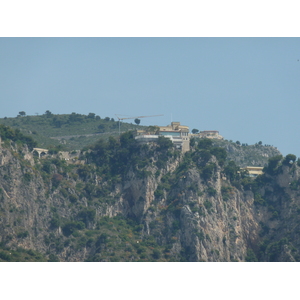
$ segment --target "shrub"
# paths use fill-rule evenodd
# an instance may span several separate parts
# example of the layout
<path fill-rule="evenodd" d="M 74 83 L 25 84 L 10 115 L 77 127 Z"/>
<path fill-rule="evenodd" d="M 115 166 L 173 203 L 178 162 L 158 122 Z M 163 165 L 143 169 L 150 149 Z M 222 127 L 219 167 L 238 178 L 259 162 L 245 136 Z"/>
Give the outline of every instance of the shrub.
<path fill-rule="evenodd" d="M 203 149 L 204 150 L 200 150 L 198 153 L 200 157 L 198 160 L 198 165 L 203 166 L 205 166 L 211 158 L 212 155 L 211 155 L 210 151 Z"/>
<path fill-rule="evenodd" d="M 205 207 L 208 211 L 211 207 L 212 209 L 212 203 L 210 201 L 206 200 L 205 200 L 203 204 L 204 204 Z"/>
<path fill-rule="evenodd" d="M 230 187 L 221 187 L 221 191 L 223 200 L 225 201 L 229 200 L 230 197 L 229 194 L 231 192 L 232 188 Z"/>
<path fill-rule="evenodd" d="M 216 170 L 216 165 L 214 163 L 210 163 L 206 165 L 202 170 L 201 174 L 204 180 L 207 181 L 211 179 L 215 170 Z"/>
<path fill-rule="evenodd" d="M 158 144 L 160 150 L 167 150 L 173 146 L 173 144 L 171 140 L 167 138 L 166 138 L 163 136 L 159 136 L 157 140 L 157 144 Z"/>
<path fill-rule="evenodd" d="M 60 262 L 60 261 L 57 255 L 53 254 L 50 254 L 49 257 L 48 262 Z"/>
<path fill-rule="evenodd" d="M 225 149 L 220 147 L 215 147 L 211 149 L 210 153 L 216 157 L 218 161 L 220 166 L 223 166 L 227 157 L 227 153 Z"/>
<path fill-rule="evenodd" d="M 213 143 L 212 144 L 212 140 L 207 138 L 202 138 L 204 139 L 200 139 L 198 143 L 198 148 L 201 149 L 207 149 L 211 148 Z"/>
<path fill-rule="evenodd" d="M 45 161 L 43 165 L 42 170 L 43 171 L 49 174 L 51 173 L 51 162 L 47 160 L 48 161 Z"/>
<path fill-rule="evenodd" d="M 195 138 L 191 138 L 190 141 L 190 147 L 194 147 L 196 143 L 195 140 Z"/>
<path fill-rule="evenodd" d="M 102 233 L 98 238 L 95 244 L 95 245 L 97 248 L 103 244 L 106 244 L 108 242 L 108 238 L 109 238 L 108 234 L 104 233 Z"/>
<path fill-rule="evenodd" d="M 236 165 L 234 161 L 229 161 L 227 165 L 224 168 L 224 173 L 227 175 L 225 176 L 231 180 L 229 181 L 232 181 L 238 178 L 238 173 L 240 170 L 240 168 Z"/>
<path fill-rule="evenodd" d="M 210 187 L 208 187 L 207 190 L 206 190 L 209 196 L 214 196 L 218 193 L 217 192 L 214 188 Z"/>
<path fill-rule="evenodd" d="M 61 188 L 60 191 L 60 193 L 64 196 L 62 197 L 66 197 L 64 198 L 68 197 L 68 193 L 66 189 L 65 188 Z"/>
<path fill-rule="evenodd" d="M 0 135 L 3 141 L 11 140 L 17 143 L 19 142 L 23 144 L 27 144 L 28 148 L 32 151 L 34 147 L 37 147 L 37 142 L 32 139 L 31 137 L 23 135 L 19 129 L 15 129 L 15 130 L 7 126 L 0 124 Z"/>
<path fill-rule="evenodd" d="M 159 185 L 155 191 L 154 194 L 154 196 L 158 198 L 163 196 L 164 194 L 163 189 L 161 185 Z"/>
<path fill-rule="evenodd" d="M 286 165 L 291 166 L 296 160 L 296 156 L 292 154 L 288 154 L 288 156 L 287 154 L 283 161 L 283 164 Z"/>
<path fill-rule="evenodd" d="M 4 251 L 0 250 L 0 259 L 2 259 L 4 261 L 11 261 L 11 255 Z"/>
<path fill-rule="evenodd" d="M 154 249 L 152 255 L 154 259 L 159 259 L 161 257 L 161 253 L 158 249 Z"/>
<path fill-rule="evenodd" d="M 268 162 L 268 166 L 264 168 L 264 172 L 269 174 L 271 175 L 275 175 L 278 167 L 283 157 L 282 155 L 279 155 L 269 158 Z"/>
<path fill-rule="evenodd" d="M 23 180 L 25 183 L 29 183 L 31 181 L 32 177 L 33 176 L 29 173 L 25 173 L 23 176 Z"/>
<path fill-rule="evenodd" d="M 90 222 L 94 222 L 96 216 L 96 212 L 95 209 L 91 208 L 85 208 L 79 212 L 77 216 L 78 220 L 84 223 L 86 227 L 87 227 Z"/>
<path fill-rule="evenodd" d="M 70 194 L 69 197 L 70 202 L 72 203 L 76 203 L 78 199 L 76 195 L 72 194 Z"/>
<path fill-rule="evenodd" d="M 24 231 L 17 234 L 18 239 L 19 238 L 25 238 L 29 236 L 29 235 L 28 231 Z"/>
<path fill-rule="evenodd" d="M 255 193 L 254 196 L 254 204 L 265 205 L 266 203 L 265 201 L 259 193 Z"/>
<path fill-rule="evenodd" d="M 62 180 L 63 180 L 63 176 L 60 174 L 53 174 L 52 179 L 52 183 L 53 187 L 57 188 Z"/>
<path fill-rule="evenodd" d="M 247 249 L 247 254 L 245 258 L 245 261 L 248 262 L 258 262 L 258 260 L 255 254 L 252 249 Z"/>
<path fill-rule="evenodd" d="M 57 229 L 60 225 L 61 224 L 59 218 L 56 216 L 52 218 L 50 222 L 50 228 L 53 229 Z"/>
<path fill-rule="evenodd" d="M 198 231 L 200 232 L 196 232 L 196 234 L 200 241 L 203 241 L 205 238 L 204 234 L 202 230 Z"/>
<path fill-rule="evenodd" d="M 80 221 L 81 222 L 74 221 L 70 221 L 66 223 L 62 228 L 63 233 L 65 236 L 69 236 L 74 233 L 78 230 L 81 230 L 85 228 L 85 224 L 84 223 Z"/>

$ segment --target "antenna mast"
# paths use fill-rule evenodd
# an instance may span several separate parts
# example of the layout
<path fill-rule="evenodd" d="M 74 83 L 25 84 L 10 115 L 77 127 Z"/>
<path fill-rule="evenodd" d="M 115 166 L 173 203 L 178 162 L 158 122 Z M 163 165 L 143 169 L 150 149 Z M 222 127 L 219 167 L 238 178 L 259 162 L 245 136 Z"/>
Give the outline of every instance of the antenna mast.
<path fill-rule="evenodd" d="M 151 117 L 162 116 L 164 115 L 156 115 L 146 116 L 142 116 L 130 117 L 120 118 L 119 115 L 115 114 L 115 116 L 118 118 L 119 122 L 119 136 L 120 134 L 120 121 L 122 120 L 129 119 L 144 118 Z"/>

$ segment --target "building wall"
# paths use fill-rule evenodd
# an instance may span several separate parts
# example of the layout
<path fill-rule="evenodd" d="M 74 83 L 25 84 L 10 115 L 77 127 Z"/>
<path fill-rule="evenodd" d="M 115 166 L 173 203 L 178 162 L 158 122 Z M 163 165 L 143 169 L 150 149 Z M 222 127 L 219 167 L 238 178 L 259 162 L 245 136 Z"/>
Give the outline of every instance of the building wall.
<path fill-rule="evenodd" d="M 248 170 L 250 177 L 255 177 L 259 175 L 263 174 L 263 167 L 256 167 L 252 166 L 248 166 L 243 169 Z"/>
<path fill-rule="evenodd" d="M 182 151 L 185 152 L 190 150 L 190 144 L 189 127 L 187 126 L 180 125 L 180 122 L 172 122 L 171 125 L 165 126 L 158 126 L 159 130 L 158 134 L 152 135 L 147 134 L 145 131 L 138 131 L 137 130 L 135 139 L 140 142 L 143 143 L 151 142 L 155 142 L 159 135 L 166 136 L 164 137 L 170 138 L 170 139 L 175 146 L 180 147 L 181 147 Z"/>

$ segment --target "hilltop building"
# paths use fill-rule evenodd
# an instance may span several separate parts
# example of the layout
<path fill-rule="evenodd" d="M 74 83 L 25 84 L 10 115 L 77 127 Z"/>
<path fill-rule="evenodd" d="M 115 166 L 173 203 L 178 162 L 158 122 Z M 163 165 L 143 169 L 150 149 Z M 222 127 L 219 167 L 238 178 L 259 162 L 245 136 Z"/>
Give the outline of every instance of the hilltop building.
<path fill-rule="evenodd" d="M 140 130 L 137 131 L 135 139 L 139 142 L 141 143 L 145 143 L 156 142 L 159 136 L 163 136 L 170 139 L 176 148 L 182 150 L 182 152 L 185 152 L 190 150 L 190 146 L 189 144 L 190 140 L 189 131 L 189 127 L 187 126 L 181 125 L 180 122 L 172 122 L 171 125 L 163 126 L 154 126 L 155 130 L 152 132 L 148 132 Z"/>

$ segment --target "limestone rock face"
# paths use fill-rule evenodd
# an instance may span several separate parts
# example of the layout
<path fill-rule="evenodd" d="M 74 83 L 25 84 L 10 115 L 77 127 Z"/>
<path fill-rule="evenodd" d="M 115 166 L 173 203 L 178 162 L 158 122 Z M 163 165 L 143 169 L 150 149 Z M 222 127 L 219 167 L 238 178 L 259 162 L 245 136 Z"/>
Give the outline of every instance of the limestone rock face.
<path fill-rule="evenodd" d="M 249 249 L 258 255 L 262 250 L 261 260 L 270 261 L 297 261 L 300 247 L 299 231 L 300 217 L 299 219 L 300 200 L 298 188 L 300 180 L 300 169 L 295 163 L 290 166 L 283 166 L 276 176 L 266 176 L 267 182 L 254 191 L 251 187 L 245 190 L 242 186 L 235 186 L 228 180 L 221 179 L 222 170 L 214 156 L 209 162 L 217 165 L 210 179 L 205 178 L 195 165 L 185 169 L 182 165 L 183 155 L 168 160 L 164 168 L 160 169 L 154 164 L 146 167 L 147 173 L 142 176 L 130 169 L 124 179 L 111 185 L 109 201 L 99 203 L 81 195 L 80 191 L 89 189 L 95 200 L 108 183 L 101 180 L 91 167 L 84 180 L 77 176 L 79 166 L 74 166 L 69 173 L 60 172 L 59 163 L 52 162 L 48 173 L 42 172 L 41 160 L 35 159 L 26 147 L 19 152 L 13 148 L 0 148 L 0 242 L 10 247 L 21 247 L 38 250 L 43 253 L 54 253 L 63 261 L 83 261 L 90 253 L 87 247 L 75 249 L 67 245 L 65 238 L 67 228 L 56 220 L 69 220 L 70 225 L 79 220 L 85 223 L 86 228 L 93 230 L 98 220 L 105 216 L 113 217 L 119 214 L 137 221 L 142 227 L 141 239 L 148 236 L 153 236 L 159 245 L 165 245 L 171 258 L 178 261 L 245 261 L 249 255 Z M 84 217 L 82 212 L 91 213 L 90 219 Z M 50 233 L 53 237 L 52 241 L 47 240 Z M 261 203 L 256 199 L 264 199 Z M 260 248 L 261 243 L 266 246 Z"/>
<path fill-rule="evenodd" d="M 235 161 L 235 163 L 241 167 L 252 166 L 257 166 L 264 167 L 268 163 L 268 159 L 277 155 L 280 155 L 280 153 L 276 147 L 268 145 L 262 145 L 258 144 L 252 145 L 238 144 L 224 140 L 214 140 L 214 143 L 218 146 L 222 147 L 226 149 L 228 155 L 228 159 Z"/>

